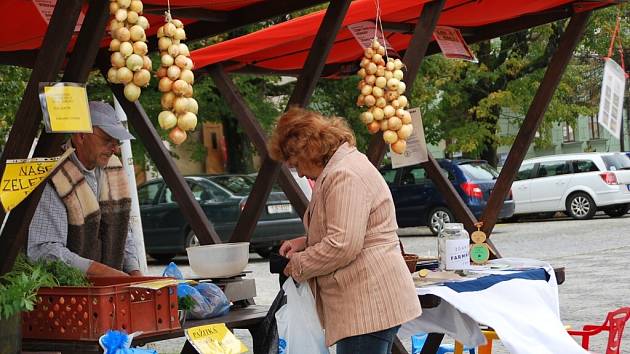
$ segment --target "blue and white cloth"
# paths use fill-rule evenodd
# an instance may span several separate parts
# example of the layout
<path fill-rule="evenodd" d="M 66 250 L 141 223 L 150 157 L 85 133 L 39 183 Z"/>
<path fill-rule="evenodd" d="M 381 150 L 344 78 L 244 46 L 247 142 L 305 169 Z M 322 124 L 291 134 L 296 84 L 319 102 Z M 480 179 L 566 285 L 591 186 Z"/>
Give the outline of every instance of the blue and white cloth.
<path fill-rule="evenodd" d="M 567 332 L 559 317 L 559 307 L 557 285 L 554 272 L 549 264 L 534 260 L 514 258 L 502 258 L 492 262 L 508 265 L 510 270 L 492 270 L 480 271 L 487 275 L 473 280 L 451 282 L 416 288 L 419 295 L 433 294 L 441 298 L 441 304 L 434 308 L 424 310 L 420 317 L 404 325 L 404 332 L 422 331 L 427 332 L 444 333 L 469 346 L 484 345 L 486 341 L 479 328 L 478 323 L 492 327 L 501 339 L 502 344 L 512 353 L 519 354 L 558 354 L 588 353 Z"/>

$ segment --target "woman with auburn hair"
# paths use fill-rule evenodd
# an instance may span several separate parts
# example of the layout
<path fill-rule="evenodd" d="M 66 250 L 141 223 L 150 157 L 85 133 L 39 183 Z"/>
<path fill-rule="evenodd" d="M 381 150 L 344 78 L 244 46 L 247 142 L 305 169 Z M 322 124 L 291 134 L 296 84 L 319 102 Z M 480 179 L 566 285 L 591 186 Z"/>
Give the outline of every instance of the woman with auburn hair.
<path fill-rule="evenodd" d="M 410 273 L 403 259 L 399 245 L 393 200 L 387 185 L 378 171 L 363 154 L 356 149 L 354 135 L 343 119 L 335 117 L 325 117 L 315 112 L 294 107 L 280 117 L 269 144 L 271 158 L 296 168 L 299 175 L 316 180 L 312 198 L 303 219 L 308 235 L 283 242 L 279 253 L 290 259 L 284 273 L 299 282 L 308 281 L 315 297 L 318 314 L 325 330 L 326 345 L 336 344 L 337 353 L 387 354 L 391 352 L 393 340 L 401 324 L 419 316 L 421 309 Z"/>

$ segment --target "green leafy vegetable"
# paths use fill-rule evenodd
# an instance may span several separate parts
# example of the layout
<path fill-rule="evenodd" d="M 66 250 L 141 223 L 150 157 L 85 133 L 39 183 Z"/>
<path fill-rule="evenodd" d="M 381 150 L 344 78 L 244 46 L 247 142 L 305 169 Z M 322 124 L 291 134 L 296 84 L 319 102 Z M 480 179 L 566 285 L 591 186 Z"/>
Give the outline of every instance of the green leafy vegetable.
<path fill-rule="evenodd" d="M 195 300 L 189 295 L 187 295 L 183 297 L 178 297 L 178 302 L 179 310 L 189 310 L 193 308 L 196 304 Z"/>

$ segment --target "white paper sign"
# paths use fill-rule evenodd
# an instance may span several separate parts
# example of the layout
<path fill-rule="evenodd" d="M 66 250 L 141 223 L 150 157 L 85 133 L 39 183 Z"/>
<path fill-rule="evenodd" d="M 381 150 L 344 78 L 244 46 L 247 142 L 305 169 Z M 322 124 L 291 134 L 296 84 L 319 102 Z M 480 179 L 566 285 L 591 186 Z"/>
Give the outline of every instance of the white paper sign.
<path fill-rule="evenodd" d="M 612 59 L 606 57 L 601 93 L 598 117 L 598 122 L 615 137 L 620 138 L 625 84 L 625 75 L 623 69 Z"/>
<path fill-rule="evenodd" d="M 446 240 L 445 244 L 446 248 L 445 270 L 453 270 L 470 269 L 469 243 L 468 239 L 459 239 L 457 240 Z"/>
<path fill-rule="evenodd" d="M 33 2 L 36 6 L 36 7 L 40 14 L 47 24 L 49 23 L 53 12 L 57 2 L 57 0 L 33 0 Z M 81 12 L 77 21 L 74 31 L 79 32 L 83 22 L 84 16 L 83 12 Z"/>
<path fill-rule="evenodd" d="M 466 60 L 477 63 L 478 61 L 474 54 L 465 41 L 459 29 L 446 26 L 436 26 L 433 35 L 439 46 L 444 56 L 450 59 L 459 59 Z"/>
<path fill-rule="evenodd" d="M 407 140 L 407 145 L 406 150 L 403 154 L 399 154 L 391 152 L 391 160 L 393 168 L 398 168 L 406 166 L 414 165 L 428 161 L 428 155 L 422 122 L 421 113 L 419 108 L 414 108 L 409 110 L 412 119 L 413 131 L 412 135 Z"/>
<path fill-rule="evenodd" d="M 387 49 L 388 55 L 393 56 L 398 56 L 395 50 L 383 35 L 381 31 L 376 26 L 374 22 L 368 21 L 364 21 L 356 23 L 347 26 L 348 29 L 353 35 L 362 48 L 366 48 L 371 47 L 373 41 L 376 33 L 376 37 L 379 42 Z M 382 43 L 384 39 L 385 43 Z"/>

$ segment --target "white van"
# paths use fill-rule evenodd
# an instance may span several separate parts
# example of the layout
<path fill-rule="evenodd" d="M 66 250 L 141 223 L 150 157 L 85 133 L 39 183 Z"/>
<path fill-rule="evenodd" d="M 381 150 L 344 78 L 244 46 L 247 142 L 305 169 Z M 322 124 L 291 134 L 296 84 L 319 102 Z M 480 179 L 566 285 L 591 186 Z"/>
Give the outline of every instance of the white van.
<path fill-rule="evenodd" d="M 591 219 L 597 210 L 601 210 L 611 217 L 619 217 L 624 215 L 628 212 L 630 205 L 630 158 L 622 153 L 581 153 L 575 154 L 553 155 L 524 160 L 518 172 L 512 187 L 513 198 L 515 205 L 515 215 L 548 213 L 552 214 L 557 211 L 563 211 L 575 219 Z"/>

